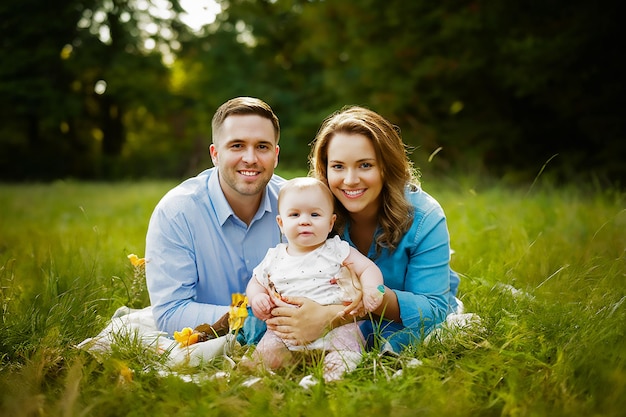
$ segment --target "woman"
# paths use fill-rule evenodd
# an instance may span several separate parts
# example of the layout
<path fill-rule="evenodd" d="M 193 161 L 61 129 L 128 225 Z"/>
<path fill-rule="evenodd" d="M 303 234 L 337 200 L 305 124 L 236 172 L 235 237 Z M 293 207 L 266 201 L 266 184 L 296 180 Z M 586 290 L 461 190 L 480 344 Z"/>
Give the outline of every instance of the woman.
<path fill-rule="evenodd" d="M 397 128 L 377 113 L 363 107 L 351 106 L 336 112 L 324 121 L 315 139 L 310 157 L 311 174 L 327 184 L 334 195 L 338 217 L 335 229 L 340 236 L 376 263 L 383 273 L 385 288 L 383 304 L 374 312 L 384 319 L 363 322 L 362 329 L 370 347 L 377 344 L 380 349 L 398 352 L 405 347 L 420 341 L 459 306 L 455 297 L 459 282 L 458 275 L 449 267 L 450 255 L 449 236 L 444 213 L 440 205 L 430 196 L 422 190 Z M 295 297 L 287 301 L 301 308 L 276 308 L 266 324 L 280 336 L 303 343 L 317 338 L 329 328 L 341 324 L 337 318 L 338 306 L 322 306 L 307 299 Z"/>

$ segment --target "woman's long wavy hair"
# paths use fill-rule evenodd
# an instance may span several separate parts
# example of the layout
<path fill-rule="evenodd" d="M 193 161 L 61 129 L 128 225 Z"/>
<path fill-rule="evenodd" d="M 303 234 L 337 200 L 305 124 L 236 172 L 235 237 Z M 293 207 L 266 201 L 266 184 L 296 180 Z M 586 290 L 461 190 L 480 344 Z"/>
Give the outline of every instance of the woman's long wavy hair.
<path fill-rule="evenodd" d="M 405 194 L 407 187 L 414 190 L 419 187 L 419 176 L 408 156 L 408 149 L 401 138 L 400 129 L 372 110 L 358 106 L 347 106 L 334 113 L 324 120 L 313 142 L 309 158 L 309 175 L 316 177 L 327 185 L 328 145 L 336 133 L 359 134 L 368 138 L 373 144 L 379 164 L 382 180 L 381 203 L 379 221 L 382 231 L 376 238 L 376 251 L 379 255 L 382 248 L 394 251 L 402 237 L 411 226 L 413 218 L 413 208 Z M 335 231 L 341 235 L 350 213 L 334 198 L 338 217 L 335 226 Z"/>

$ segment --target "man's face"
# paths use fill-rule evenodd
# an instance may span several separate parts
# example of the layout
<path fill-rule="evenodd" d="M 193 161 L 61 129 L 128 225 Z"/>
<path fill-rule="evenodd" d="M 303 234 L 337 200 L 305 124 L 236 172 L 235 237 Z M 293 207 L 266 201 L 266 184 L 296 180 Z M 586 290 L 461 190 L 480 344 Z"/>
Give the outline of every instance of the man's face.
<path fill-rule="evenodd" d="M 270 120 L 257 115 L 232 115 L 227 117 L 218 133 L 217 141 L 209 147 L 212 160 L 218 170 L 221 187 L 227 199 L 232 205 L 234 201 L 247 197 L 256 197 L 261 195 L 265 187 L 271 178 L 278 161 L 279 148 L 277 144 L 274 128 Z"/>

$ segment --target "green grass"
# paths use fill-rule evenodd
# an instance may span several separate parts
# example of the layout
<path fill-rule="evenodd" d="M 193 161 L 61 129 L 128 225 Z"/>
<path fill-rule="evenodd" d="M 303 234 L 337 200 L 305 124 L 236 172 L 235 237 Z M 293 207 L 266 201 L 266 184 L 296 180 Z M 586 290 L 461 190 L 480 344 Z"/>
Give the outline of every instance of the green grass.
<path fill-rule="evenodd" d="M 109 184 L 60 182 L 49 185 L 0 185 L 0 415 L 89 416 L 307 415 L 314 416 L 501 416 L 622 415 L 626 405 L 626 284 L 626 195 L 619 191 L 569 187 L 555 188 L 538 182 L 532 189 L 513 189 L 466 179 L 458 180 L 425 181 L 424 188 L 441 202 L 447 213 L 453 248 L 453 267 L 463 275 L 459 294 L 469 311 L 479 314 L 483 322 L 468 332 L 458 332 L 431 339 L 428 344 L 414 347 L 396 359 L 368 353 L 359 368 L 340 382 L 305 390 L 297 385 L 303 375 L 320 372 L 315 359 L 272 375 L 261 374 L 261 381 L 251 387 L 243 386 L 250 373 L 232 368 L 222 358 L 193 369 L 181 367 L 175 371 L 198 379 L 188 383 L 176 375 L 161 376 L 164 358 L 131 339 L 121 340 L 108 357 L 97 358 L 73 345 L 100 332 L 115 309 L 122 305 L 147 306 L 147 294 L 132 294 L 133 271 L 126 257 L 130 252 L 143 256 L 146 227 L 153 206 L 175 182 L 150 182 Z M 228 371 L 228 378 L 209 378 L 219 371 Z M 415 357 L 422 363 L 412 367 Z M 133 376 L 124 379 L 128 368 Z"/>

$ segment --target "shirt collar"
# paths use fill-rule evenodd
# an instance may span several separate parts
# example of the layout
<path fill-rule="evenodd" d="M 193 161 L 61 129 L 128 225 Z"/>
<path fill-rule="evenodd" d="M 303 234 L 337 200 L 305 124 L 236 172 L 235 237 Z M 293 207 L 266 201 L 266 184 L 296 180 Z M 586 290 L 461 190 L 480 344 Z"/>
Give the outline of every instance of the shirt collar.
<path fill-rule="evenodd" d="M 238 218 L 233 211 L 224 194 L 219 182 L 218 173 L 217 168 L 214 168 L 213 174 L 209 177 L 207 187 L 209 196 L 220 223 L 223 226 L 227 219 L 230 217 Z M 252 220 L 251 224 L 262 217 L 267 212 L 271 212 L 272 210 L 269 195 L 265 188 L 260 206 Z"/>

